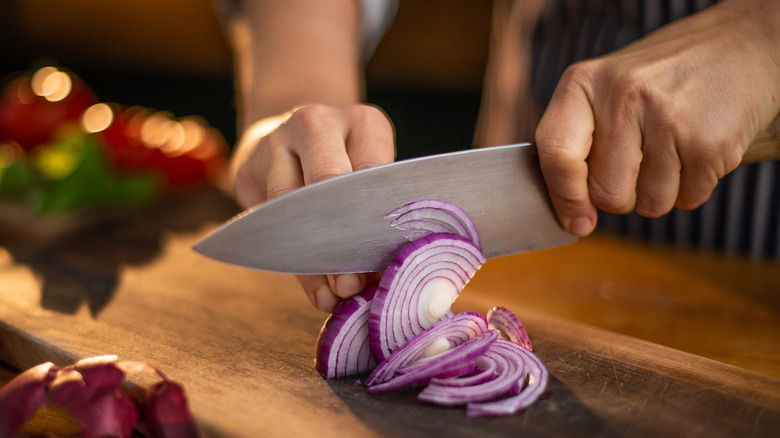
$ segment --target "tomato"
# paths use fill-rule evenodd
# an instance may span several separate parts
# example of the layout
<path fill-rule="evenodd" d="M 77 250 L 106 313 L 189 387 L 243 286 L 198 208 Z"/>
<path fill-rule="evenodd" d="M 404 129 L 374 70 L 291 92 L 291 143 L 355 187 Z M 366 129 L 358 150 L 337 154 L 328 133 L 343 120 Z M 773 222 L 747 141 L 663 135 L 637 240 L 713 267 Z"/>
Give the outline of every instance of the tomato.
<path fill-rule="evenodd" d="M 46 67 L 32 74 L 28 73 L 18 77 L 8 84 L 0 97 L 0 141 L 15 142 L 28 151 L 53 140 L 59 129 L 70 123 L 75 124 L 84 110 L 98 101 L 91 89 L 76 76 L 50 67 Z M 36 81 L 46 85 L 43 89 L 33 86 Z M 46 74 L 55 80 L 45 81 Z"/>

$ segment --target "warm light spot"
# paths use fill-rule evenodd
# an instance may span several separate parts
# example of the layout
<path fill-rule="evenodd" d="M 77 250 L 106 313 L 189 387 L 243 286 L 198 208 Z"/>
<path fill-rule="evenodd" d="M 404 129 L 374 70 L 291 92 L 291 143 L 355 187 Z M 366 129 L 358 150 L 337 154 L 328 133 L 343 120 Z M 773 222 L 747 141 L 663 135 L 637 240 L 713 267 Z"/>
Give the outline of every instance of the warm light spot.
<path fill-rule="evenodd" d="M 38 69 L 32 76 L 30 85 L 34 93 L 39 96 L 43 97 L 47 94 L 44 90 L 44 83 L 47 77 L 59 71 L 58 69 L 52 66 L 49 66 Z"/>
<path fill-rule="evenodd" d="M 94 133 L 102 131 L 109 127 L 113 121 L 114 117 L 114 113 L 109 105 L 105 103 L 99 103 L 91 106 L 84 111 L 81 118 L 81 124 L 84 130 L 89 133 Z"/>
<path fill-rule="evenodd" d="M 198 160 L 206 161 L 218 156 L 221 150 L 219 144 L 212 139 L 200 143 L 196 148 L 190 151 L 189 155 L 194 158 Z"/>
<path fill-rule="evenodd" d="M 66 98 L 70 93 L 72 89 L 72 82 L 70 76 L 64 72 L 57 72 L 47 77 L 43 84 L 45 93 L 47 93 L 44 97 L 51 102 L 57 102 Z"/>
<path fill-rule="evenodd" d="M 190 152 L 203 142 L 206 135 L 205 129 L 202 124 L 195 120 L 190 118 L 181 120 L 180 125 L 182 126 L 184 133 L 184 140 L 181 146 L 180 153 L 183 154 Z"/>
<path fill-rule="evenodd" d="M 35 94 L 40 96 L 51 102 L 57 102 L 62 100 L 70 94 L 72 87 L 72 80 L 68 74 L 53 67 L 44 67 L 35 72 L 32 78 L 31 86 Z"/>
<path fill-rule="evenodd" d="M 168 141 L 168 133 L 170 124 L 174 123 L 168 115 L 164 113 L 159 112 L 149 116 L 145 119 L 141 128 L 141 140 L 147 147 L 158 148 L 162 147 Z"/>
<path fill-rule="evenodd" d="M 178 155 L 182 153 L 182 148 L 185 141 L 185 130 L 181 123 L 176 121 L 172 121 L 166 125 L 166 142 L 161 146 L 161 150 L 168 155 Z"/>

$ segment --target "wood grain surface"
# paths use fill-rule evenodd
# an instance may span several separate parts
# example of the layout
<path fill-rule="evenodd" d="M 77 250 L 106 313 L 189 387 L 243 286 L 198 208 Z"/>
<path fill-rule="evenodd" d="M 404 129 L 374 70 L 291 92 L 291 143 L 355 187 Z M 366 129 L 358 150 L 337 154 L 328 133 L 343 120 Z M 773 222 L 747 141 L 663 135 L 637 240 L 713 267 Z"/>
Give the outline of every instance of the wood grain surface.
<path fill-rule="evenodd" d="M 194 242 L 236 211 L 234 205 L 217 191 L 207 191 L 91 228 L 56 242 L 33 246 L 5 237 L 0 252 L 0 359 L 21 370 L 49 359 L 63 366 L 87 355 L 118 354 L 121 359 L 150 361 L 184 385 L 203 436 L 315 436 L 319 437 L 426 436 L 684 436 L 688 437 L 775 436 L 780 424 L 779 335 L 776 265 L 737 260 L 725 260 L 598 237 L 562 248 L 489 261 L 463 293 L 455 309 L 485 311 L 492 305 L 506 305 L 516 312 L 528 329 L 536 351 L 552 373 L 549 389 L 544 399 L 520 415 L 496 419 L 467 419 L 462 409 L 436 407 L 416 401 L 414 391 L 369 396 L 357 379 L 323 380 L 313 368 L 313 345 L 325 315 L 310 306 L 293 277 L 228 266 L 202 257 L 190 249 Z M 721 263 L 762 278 L 724 280 Z"/>

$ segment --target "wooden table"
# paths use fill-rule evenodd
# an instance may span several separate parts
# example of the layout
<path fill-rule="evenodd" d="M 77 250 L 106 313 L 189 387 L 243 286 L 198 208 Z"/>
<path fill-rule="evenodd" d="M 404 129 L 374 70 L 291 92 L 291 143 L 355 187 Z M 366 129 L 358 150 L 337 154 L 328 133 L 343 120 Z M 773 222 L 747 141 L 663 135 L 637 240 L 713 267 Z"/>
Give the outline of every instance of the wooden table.
<path fill-rule="evenodd" d="M 448 409 L 418 403 L 412 391 L 371 396 L 353 379 L 324 381 L 313 368 L 313 342 L 326 315 L 310 306 L 292 277 L 223 265 L 192 252 L 191 245 L 238 210 L 218 190 L 207 190 L 108 220 L 56 242 L 34 244 L 7 234 L 0 240 L 0 359 L 20 370 L 49 359 L 63 366 L 85 356 L 116 354 L 122 359 L 150 361 L 184 384 L 203 436 L 306 436 L 329 437 L 422 436 L 775 436 L 780 427 L 780 265 L 648 246 L 599 235 L 566 247 L 490 260 L 463 292 L 455 309 L 485 312 L 492 305 L 505 305 L 515 311 L 527 327 L 536 350 L 553 375 L 546 398 L 522 414 L 500 419 L 466 419 L 462 409 Z"/>

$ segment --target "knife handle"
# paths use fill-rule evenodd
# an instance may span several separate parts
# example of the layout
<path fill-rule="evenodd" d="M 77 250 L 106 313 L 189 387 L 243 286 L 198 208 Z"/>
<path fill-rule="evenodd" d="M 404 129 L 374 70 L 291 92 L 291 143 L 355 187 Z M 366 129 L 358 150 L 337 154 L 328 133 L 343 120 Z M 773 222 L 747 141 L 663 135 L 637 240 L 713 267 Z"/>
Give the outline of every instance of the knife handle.
<path fill-rule="evenodd" d="M 778 116 L 770 125 L 764 133 L 751 144 L 745 153 L 742 162 L 743 164 L 774 160 L 780 159 L 780 116 Z"/>

